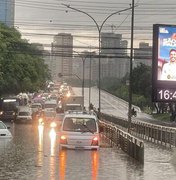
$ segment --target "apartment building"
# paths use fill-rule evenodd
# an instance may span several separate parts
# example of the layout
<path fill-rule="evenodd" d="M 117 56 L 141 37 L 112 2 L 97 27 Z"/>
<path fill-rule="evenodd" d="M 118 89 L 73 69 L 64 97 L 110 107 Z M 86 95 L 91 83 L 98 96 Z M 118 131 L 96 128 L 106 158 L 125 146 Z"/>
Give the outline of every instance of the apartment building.
<path fill-rule="evenodd" d="M 127 41 L 122 39 L 122 34 L 108 33 L 101 33 L 101 78 L 106 77 L 111 77 L 122 78 L 128 71 L 129 73 L 129 58 L 127 55 L 127 49 L 128 43 Z"/>
<path fill-rule="evenodd" d="M 5 24 L 9 27 L 13 27 L 14 25 L 15 9 L 15 0 L 0 0 L 0 22 Z"/>
<path fill-rule="evenodd" d="M 152 66 L 152 48 L 149 44 L 149 43 L 144 42 L 140 42 L 139 44 L 139 48 L 135 48 L 134 51 L 134 56 L 133 67 L 135 67 L 141 64 L 141 63 L 146 65 L 148 66 Z"/>
<path fill-rule="evenodd" d="M 73 44 L 73 37 L 71 34 L 67 33 L 60 33 L 54 36 L 54 40 L 52 44 L 51 53 L 51 62 L 52 60 L 51 71 L 52 77 L 54 81 L 58 81 L 59 79 L 58 74 L 61 73 L 64 75 L 64 78 L 69 78 L 69 75 L 72 75 L 72 62 Z"/>

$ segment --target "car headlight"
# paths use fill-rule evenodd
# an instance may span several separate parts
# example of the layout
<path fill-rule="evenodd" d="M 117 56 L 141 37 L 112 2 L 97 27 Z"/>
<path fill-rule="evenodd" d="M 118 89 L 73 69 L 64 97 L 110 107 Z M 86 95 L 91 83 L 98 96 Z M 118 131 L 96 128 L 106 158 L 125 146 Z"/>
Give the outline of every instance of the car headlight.
<path fill-rule="evenodd" d="M 0 115 L 4 114 L 3 113 L 3 111 L 0 111 Z"/>
<path fill-rule="evenodd" d="M 54 128 L 58 125 L 54 122 L 52 122 L 50 125 L 51 128 Z"/>
<path fill-rule="evenodd" d="M 40 123 L 44 122 L 43 121 L 43 118 L 39 118 L 38 121 Z"/>

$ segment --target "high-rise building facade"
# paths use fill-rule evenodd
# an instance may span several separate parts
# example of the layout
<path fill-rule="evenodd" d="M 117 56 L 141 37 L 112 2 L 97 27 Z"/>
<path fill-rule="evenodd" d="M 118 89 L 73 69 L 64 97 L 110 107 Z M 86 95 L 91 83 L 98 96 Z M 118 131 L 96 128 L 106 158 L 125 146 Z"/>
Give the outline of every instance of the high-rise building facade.
<path fill-rule="evenodd" d="M 13 27 L 14 25 L 15 9 L 15 0 L 0 0 L 0 22 L 5 24 L 10 27 Z"/>
<path fill-rule="evenodd" d="M 129 59 L 127 56 L 127 49 L 128 43 L 126 40 L 122 40 L 122 34 L 108 33 L 101 33 L 101 56 L 102 54 L 101 63 L 101 77 L 111 77 L 122 78 L 128 71 L 129 73 Z"/>
<path fill-rule="evenodd" d="M 134 49 L 134 60 L 133 65 L 134 63 L 133 67 L 136 67 L 141 64 L 141 63 L 146 65 L 148 66 L 152 66 L 152 48 L 149 44 L 149 43 L 144 42 L 140 42 L 139 44 L 139 48 Z"/>
<path fill-rule="evenodd" d="M 54 81 L 58 81 L 59 79 L 58 74 L 60 73 L 64 75 L 66 76 L 64 77 L 68 77 L 72 75 L 72 62 L 73 44 L 73 37 L 71 34 L 67 33 L 60 33 L 54 36 L 54 40 L 52 44 L 52 48 L 51 52 L 52 58 L 52 66 L 51 71 L 52 77 Z"/>

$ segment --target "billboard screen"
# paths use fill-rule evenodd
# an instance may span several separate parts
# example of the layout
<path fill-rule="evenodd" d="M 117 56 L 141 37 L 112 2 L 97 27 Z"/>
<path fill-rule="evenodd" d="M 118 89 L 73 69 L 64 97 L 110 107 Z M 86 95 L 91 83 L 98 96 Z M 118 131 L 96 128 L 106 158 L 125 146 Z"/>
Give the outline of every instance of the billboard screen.
<path fill-rule="evenodd" d="M 162 101 L 176 101 L 176 25 L 155 24 L 153 26 L 153 74 L 152 87 L 153 91 L 152 98 L 153 102 Z"/>

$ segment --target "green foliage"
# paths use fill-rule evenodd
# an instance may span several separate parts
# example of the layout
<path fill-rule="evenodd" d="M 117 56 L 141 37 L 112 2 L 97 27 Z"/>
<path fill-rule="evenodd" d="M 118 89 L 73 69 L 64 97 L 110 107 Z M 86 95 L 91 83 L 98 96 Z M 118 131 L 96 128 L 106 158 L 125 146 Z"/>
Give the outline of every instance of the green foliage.
<path fill-rule="evenodd" d="M 170 121 L 170 114 L 168 113 L 163 113 L 165 114 L 162 113 L 160 114 L 152 114 L 154 118 L 162 121 Z"/>
<path fill-rule="evenodd" d="M 129 94 L 128 91 L 128 86 L 124 85 L 120 85 L 118 89 L 117 87 L 117 91 L 116 89 L 115 94 L 119 97 L 120 97 L 125 100 L 128 101 Z"/>
<path fill-rule="evenodd" d="M 141 63 L 140 65 L 133 69 L 132 74 L 132 92 L 135 94 L 143 95 L 143 96 L 147 98 L 147 97 L 151 96 L 151 82 L 152 78 L 151 76 L 152 74 L 151 67 L 145 65 Z"/>
<path fill-rule="evenodd" d="M 140 64 L 140 65 L 133 69 L 132 74 L 132 103 L 142 108 L 143 109 L 146 107 L 152 107 L 151 96 L 151 76 L 152 74 L 151 67 L 144 65 L 145 64 Z M 129 97 L 129 88 L 126 82 L 129 80 L 129 74 L 126 74 L 121 80 L 121 81 L 117 79 L 111 78 L 103 80 L 103 89 L 104 89 L 117 96 L 127 101 L 128 101 Z"/>
<path fill-rule="evenodd" d="M 120 80 L 116 78 L 110 77 L 105 77 L 107 78 L 103 78 L 101 82 L 101 86 L 103 89 L 112 90 L 110 91 L 115 91 L 118 84 L 119 84 Z"/>
<path fill-rule="evenodd" d="M 16 30 L 12 28 L 9 28 L 4 25 L 0 25 L 0 55 L 1 53 L 0 60 L 0 85 L 1 83 L 0 90 L 0 94 L 8 94 L 8 93 L 12 94 L 20 92 L 29 91 L 34 91 L 43 88 L 44 84 L 45 84 L 46 80 L 50 78 L 50 76 L 48 68 L 44 63 L 44 61 L 42 57 L 42 52 L 37 48 L 35 44 L 29 44 L 26 40 L 22 39 L 21 38 L 21 34 Z"/>

